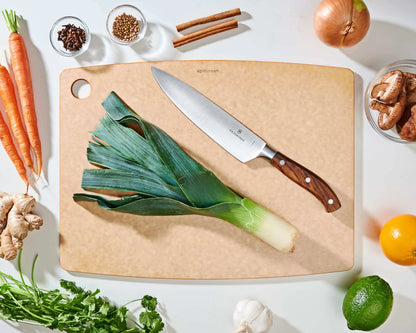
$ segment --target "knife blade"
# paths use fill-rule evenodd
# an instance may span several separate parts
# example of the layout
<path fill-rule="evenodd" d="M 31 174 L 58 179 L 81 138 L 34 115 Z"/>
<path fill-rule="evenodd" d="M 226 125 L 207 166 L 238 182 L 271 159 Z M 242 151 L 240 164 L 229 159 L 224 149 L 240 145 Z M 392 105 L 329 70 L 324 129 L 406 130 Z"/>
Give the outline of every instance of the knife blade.
<path fill-rule="evenodd" d="M 325 207 L 327 212 L 332 212 L 337 210 L 341 207 L 341 203 L 335 193 L 325 181 L 311 171 L 279 152 L 274 150 L 262 139 L 239 121 L 201 93 L 186 83 L 172 75 L 162 70 L 152 66 L 151 69 L 154 77 L 162 90 L 181 112 L 212 139 L 241 162 L 245 163 L 257 157 L 263 157 L 269 159 L 274 166 L 293 181 L 307 190 L 320 200 Z"/>

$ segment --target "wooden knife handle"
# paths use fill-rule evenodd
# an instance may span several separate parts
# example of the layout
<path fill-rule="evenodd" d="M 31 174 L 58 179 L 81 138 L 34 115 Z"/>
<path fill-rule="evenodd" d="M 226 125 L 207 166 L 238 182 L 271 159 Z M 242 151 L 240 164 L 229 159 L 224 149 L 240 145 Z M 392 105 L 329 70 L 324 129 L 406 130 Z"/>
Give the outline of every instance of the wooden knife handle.
<path fill-rule="evenodd" d="M 327 183 L 321 178 L 306 168 L 297 163 L 279 152 L 277 152 L 271 160 L 271 164 L 281 171 L 282 173 L 302 187 L 312 193 L 315 197 L 319 199 L 325 207 L 327 212 L 333 212 L 337 210 L 342 206 L 337 196 Z"/>

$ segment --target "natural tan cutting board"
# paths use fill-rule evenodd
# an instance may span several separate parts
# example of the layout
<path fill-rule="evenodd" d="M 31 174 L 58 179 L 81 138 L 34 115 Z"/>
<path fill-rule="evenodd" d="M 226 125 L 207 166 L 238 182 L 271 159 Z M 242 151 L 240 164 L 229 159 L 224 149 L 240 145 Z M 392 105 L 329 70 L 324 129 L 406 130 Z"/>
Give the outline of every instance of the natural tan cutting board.
<path fill-rule="evenodd" d="M 349 69 L 286 63 L 231 61 L 171 61 L 167 62 L 122 64 L 69 69 L 61 73 L 60 84 L 60 260 L 63 268 L 70 271 L 141 277 L 198 279 L 260 278 L 312 274 L 348 270 L 353 266 L 354 233 L 354 75 Z M 222 220 L 199 216 L 145 217 L 105 211 L 93 203 L 79 205 L 72 200 L 73 193 L 82 191 L 80 187 L 83 168 L 92 168 L 86 160 L 86 150 L 91 132 L 105 112 L 100 104 L 112 90 L 143 118 L 159 126 L 200 162 L 213 171 L 227 185 L 285 218 L 301 231 L 293 253 L 283 254 L 249 234 Z M 258 159 L 242 165 L 190 122 L 163 93 L 151 74 L 150 65 L 161 68 L 190 84 L 233 115 L 258 134 L 273 147 L 315 172 L 328 182 L 341 200 L 342 208 L 329 215 L 315 197 L 288 179 L 265 160 Z M 92 87 L 90 96 L 81 100 L 72 96 L 71 87 L 77 79 L 86 79 Z"/>

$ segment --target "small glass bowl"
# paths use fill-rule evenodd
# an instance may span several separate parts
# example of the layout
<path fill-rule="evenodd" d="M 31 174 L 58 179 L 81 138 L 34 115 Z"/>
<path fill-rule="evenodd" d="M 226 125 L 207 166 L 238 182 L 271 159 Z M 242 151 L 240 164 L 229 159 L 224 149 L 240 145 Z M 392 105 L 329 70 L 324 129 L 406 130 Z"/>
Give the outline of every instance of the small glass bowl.
<path fill-rule="evenodd" d="M 401 138 L 398 134 L 395 126 L 391 129 L 386 131 L 379 128 L 378 124 L 378 120 L 379 112 L 376 110 L 372 110 L 369 106 L 369 104 L 372 99 L 370 96 L 372 90 L 374 86 L 380 82 L 384 75 L 391 71 L 398 70 L 405 72 L 416 73 L 416 60 L 407 59 L 403 60 L 397 61 L 385 67 L 380 70 L 369 84 L 366 91 L 365 100 L 365 110 L 366 116 L 370 124 L 375 131 L 383 137 L 398 143 L 416 143 L 411 141 L 407 141 Z"/>
<path fill-rule="evenodd" d="M 145 18 L 142 12 L 134 6 L 125 4 L 124 5 L 120 5 L 116 7 L 111 10 L 107 17 L 106 24 L 106 29 L 108 34 L 113 42 L 120 45 L 130 45 L 134 44 L 143 39 L 145 35 L 147 27 L 147 23 Z M 113 23 L 116 17 L 124 13 L 133 16 L 138 20 L 139 24 L 139 33 L 136 39 L 129 41 L 124 41 L 119 39 L 113 35 L 112 31 Z"/>
<path fill-rule="evenodd" d="M 88 27 L 85 22 L 78 18 L 73 16 L 66 16 L 57 20 L 53 25 L 50 31 L 50 42 L 54 50 L 59 54 L 63 56 L 69 57 L 73 57 L 78 56 L 85 52 L 89 47 L 91 36 Z M 82 28 L 85 32 L 86 40 L 79 51 L 70 51 L 65 49 L 62 41 L 58 41 L 58 32 L 64 27 L 62 26 L 68 24 L 72 24 L 77 27 Z"/>

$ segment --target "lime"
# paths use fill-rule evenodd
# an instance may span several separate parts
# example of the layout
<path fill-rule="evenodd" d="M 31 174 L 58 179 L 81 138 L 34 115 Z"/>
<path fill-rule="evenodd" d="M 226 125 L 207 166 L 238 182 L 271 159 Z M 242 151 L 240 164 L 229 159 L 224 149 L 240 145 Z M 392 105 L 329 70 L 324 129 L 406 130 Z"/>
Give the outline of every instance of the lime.
<path fill-rule="evenodd" d="M 390 314 L 393 303 L 393 294 L 392 290 L 387 282 L 378 276 L 368 276 L 358 280 L 350 287 L 345 296 L 343 303 L 343 314 L 347 321 L 348 329 L 355 330 L 369 331 L 378 327 L 384 323 Z"/>

